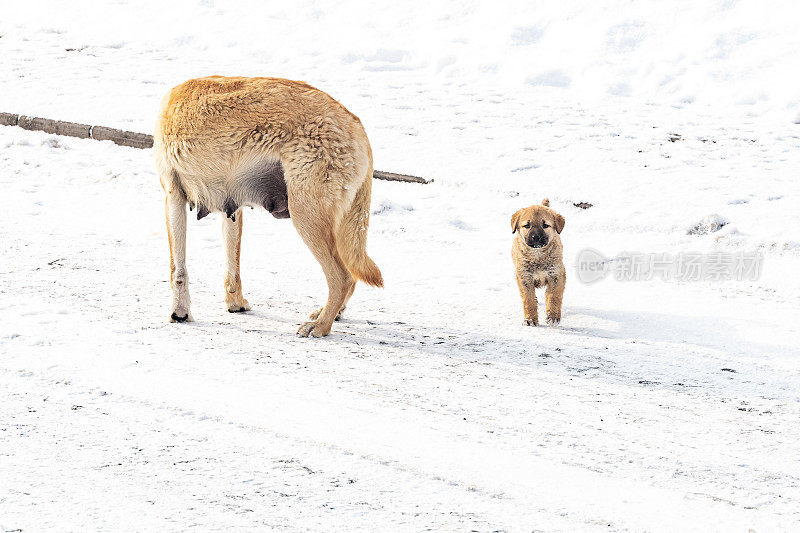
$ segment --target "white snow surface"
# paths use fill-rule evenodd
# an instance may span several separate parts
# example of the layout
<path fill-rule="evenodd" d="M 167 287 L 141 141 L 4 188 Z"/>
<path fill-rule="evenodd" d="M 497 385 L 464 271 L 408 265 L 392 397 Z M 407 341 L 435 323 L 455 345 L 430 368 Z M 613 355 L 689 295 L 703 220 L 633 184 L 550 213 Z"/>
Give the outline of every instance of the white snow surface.
<path fill-rule="evenodd" d="M 361 118 L 371 139 L 376 168 L 436 178 L 431 185 L 374 182 L 369 251 L 384 273 L 385 290 L 359 286 L 342 321 L 326 339 L 300 339 L 293 333 L 327 293 L 321 270 L 288 221 L 275 220 L 264 211 L 245 211 L 242 274 L 252 312 L 229 315 L 223 304 L 220 214 L 189 223 L 188 264 L 195 324 L 167 324 L 170 290 L 163 200 L 150 151 L 0 126 L 0 531 L 112 531 L 247 530 L 324 531 L 713 531 L 784 531 L 800 529 L 800 147 L 796 2 L 707 2 L 389 3 L 367 7 L 362 2 L 155 2 L 134 0 L 73 5 L 54 1 L 8 3 L 0 18 L 0 110 L 149 132 L 161 97 L 173 84 L 205 74 L 264 75 L 305 80 L 331 94 Z M 568 276 L 563 321 L 558 327 L 524 328 L 510 256 L 510 214 L 545 197 L 566 219 L 563 239 Z M 583 285 L 575 274 L 576 257 L 587 247 L 612 257 L 620 253 L 762 253 L 761 278 L 747 281 L 604 281 Z"/>

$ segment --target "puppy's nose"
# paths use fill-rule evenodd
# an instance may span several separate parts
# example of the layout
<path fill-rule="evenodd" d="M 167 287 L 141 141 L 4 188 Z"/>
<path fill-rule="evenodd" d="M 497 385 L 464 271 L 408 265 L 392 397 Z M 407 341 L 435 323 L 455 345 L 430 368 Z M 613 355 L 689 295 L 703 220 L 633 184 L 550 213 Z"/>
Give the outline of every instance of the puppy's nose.
<path fill-rule="evenodd" d="M 547 238 L 545 235 L 533 234 L 534 235 L 529 235 L 528 240 L 528 245 L 533 247 L 537 247 L 544 246 L 547 242 Z"/>

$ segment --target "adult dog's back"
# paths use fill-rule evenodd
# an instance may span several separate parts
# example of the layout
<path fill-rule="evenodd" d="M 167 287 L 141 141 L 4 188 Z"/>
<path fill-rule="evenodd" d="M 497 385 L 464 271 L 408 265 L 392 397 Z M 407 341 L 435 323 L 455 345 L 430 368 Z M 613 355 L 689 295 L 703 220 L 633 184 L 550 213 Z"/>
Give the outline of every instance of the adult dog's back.
<path fill-rule="evenodd" d="M 228 263 L 226 303 L 232 312 L 249 308 L 241 293 L 238 262 L 242 220 L 241 206 L 263 206 L 279 218 L 291 217 L 297 230 L 321 264 L 329 285 L 328 303 L 297 331 L 302 335 L 325 336 L 353 291 L 356 278 L 374 286 L 382 286 L 381 272 L 365 252 L 371 190 L 372 156 L 368 140 L 360 120 L 327 94 L 304 83 L 274 78 L 233 78 L 214 76 L 187 81 L 171 90 L 163 100 L 155 132 L 154 151 L 161 182 L 167 194 L 167 219 L 170 241 L 173 296 L 172 320 L 191 320 L 185 260 L 185 206 L 196 207 L 199 218 L 214 210 L 227 213 L 223 223 Z"/>

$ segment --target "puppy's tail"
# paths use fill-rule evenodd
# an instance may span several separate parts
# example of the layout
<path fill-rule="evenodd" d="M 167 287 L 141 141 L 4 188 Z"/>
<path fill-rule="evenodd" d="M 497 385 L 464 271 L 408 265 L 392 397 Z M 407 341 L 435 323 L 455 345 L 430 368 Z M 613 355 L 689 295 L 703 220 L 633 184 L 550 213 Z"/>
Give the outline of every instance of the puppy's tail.
<path fill-rule="evenodd" d="M 542 205 L 546 207 L 548 207 L 550 206 L 550 202 L 548 198 L 544 198 L 542 201 Z"/>
<path fill-rule="evenodd" d="M 366 253 L 367 230 L 369 222 L 369 216 L 372 176 L 372 167 L 370 163 L 368 175 L 358 190 L 350 207 L 345 213 L 336 230 L 335 242 L 337 250 L 346 267 L 353 277 L 375 287 L 383 287 L 383 279 L 380 269 Z"/>

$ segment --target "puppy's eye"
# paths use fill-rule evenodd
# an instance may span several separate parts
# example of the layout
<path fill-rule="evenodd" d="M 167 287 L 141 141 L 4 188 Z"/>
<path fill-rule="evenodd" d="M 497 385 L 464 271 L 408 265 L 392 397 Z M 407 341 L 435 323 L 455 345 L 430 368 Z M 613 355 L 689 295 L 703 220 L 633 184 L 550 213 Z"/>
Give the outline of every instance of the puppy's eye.
<path fill-rule="evenodd" d="M 544 220 L 542 223 L 543 228 L 545 228 L 545 229 L 550 227 L 549 223 L 548 225 Z"/>
<path fill-rule="evenodd" d="M 528 222 L 527 222 L 521 227 L 528 229 L 526 228 L 530 228 L 530 223 Z"/>

